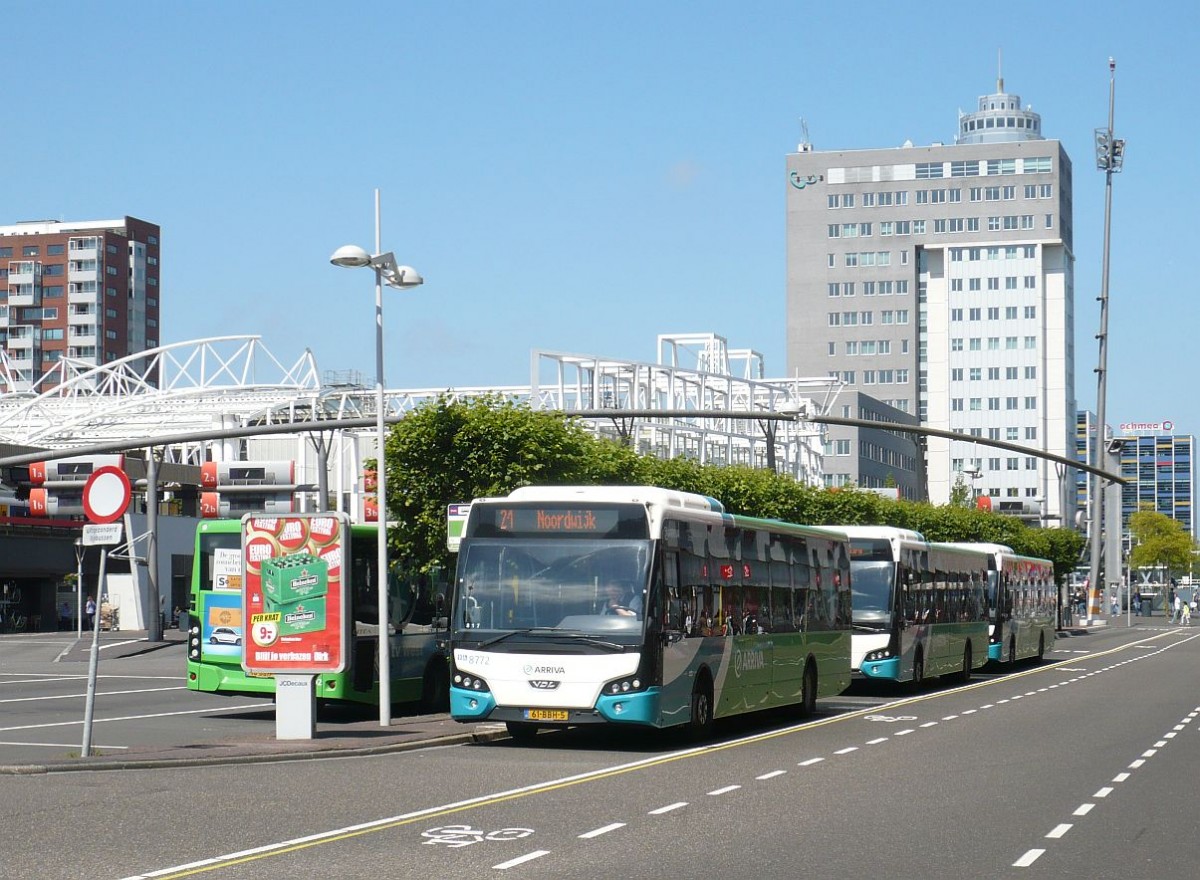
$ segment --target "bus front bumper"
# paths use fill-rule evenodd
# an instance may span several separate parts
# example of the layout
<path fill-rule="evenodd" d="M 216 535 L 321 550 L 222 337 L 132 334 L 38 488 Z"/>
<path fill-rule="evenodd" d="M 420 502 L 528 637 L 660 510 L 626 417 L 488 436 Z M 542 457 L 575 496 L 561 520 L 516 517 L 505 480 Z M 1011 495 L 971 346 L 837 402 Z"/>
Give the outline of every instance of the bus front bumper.
<path fill-rule="evenodd" d="M 659 707 L 659 695 L 657 687 L 646 691 L 614 695 L 601 695 L 592 709 L 568 709 L 566 719 L 548 720 L 531 719 L 527 713 L 531 710 L 526 707 L 499 706 L 491 693 L 463 689 L 450 686 L 450 715 L 456 721 L 469 722 L 485 720 L 500 721 L 515 721 L 549 725 L 572 725 L 609 722 L 656 725 L 658 719 Z"/>
<path fill-rule="evenodd" d="M 859 671 L 864 679 L 880 679 L 897 680 L 899 676 L 900 662 L 898 656 L 883 660 L 875 661 L 863 661 Z"/>

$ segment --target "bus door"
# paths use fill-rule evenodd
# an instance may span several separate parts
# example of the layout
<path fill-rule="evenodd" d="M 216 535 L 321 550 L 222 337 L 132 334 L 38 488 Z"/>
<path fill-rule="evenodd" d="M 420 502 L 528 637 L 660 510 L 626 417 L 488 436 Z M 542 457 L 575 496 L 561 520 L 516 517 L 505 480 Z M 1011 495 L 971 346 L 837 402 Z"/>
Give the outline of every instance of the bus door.
<path fill-rule="evenodd" d="M 692 682 L 695 675 L 699 640 L 692 637 L 696 612 L 693 587 L 684 585 L 689 579 L 685 570 L 690 556 L 669 548 L 662 554 L 661 575 L 661 600 L 659 607 L 661 626 L 656 648 L 649 642 L 648 649 L 660 651 L 659 665 L 662 675 L 660 714 L 664 724 L 681 724 L 689 718 Z"/>

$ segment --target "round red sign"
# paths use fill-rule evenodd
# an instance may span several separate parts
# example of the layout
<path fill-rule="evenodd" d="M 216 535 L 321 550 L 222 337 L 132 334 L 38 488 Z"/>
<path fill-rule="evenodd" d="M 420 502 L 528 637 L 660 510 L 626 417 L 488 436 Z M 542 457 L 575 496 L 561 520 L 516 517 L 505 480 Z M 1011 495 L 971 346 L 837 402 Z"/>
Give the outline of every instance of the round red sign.
<path fill-rule="evenodd" d="M 127 476 L 121 468 L 109 465 L 98 468 L 93 472 L 86 482 L 83 493 L 83 504 L 85 513 L 91 522 L 101 524 L 114 522 L 124 514 L 129 504 L 131 496 L 131 486 Z"/>

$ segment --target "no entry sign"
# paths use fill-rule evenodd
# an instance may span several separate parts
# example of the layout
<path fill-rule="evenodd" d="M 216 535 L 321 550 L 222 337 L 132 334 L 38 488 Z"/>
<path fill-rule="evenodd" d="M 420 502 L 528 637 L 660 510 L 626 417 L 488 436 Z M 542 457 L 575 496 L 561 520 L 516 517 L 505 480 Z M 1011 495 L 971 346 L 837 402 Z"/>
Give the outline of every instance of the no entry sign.
<path fill-rule="evenodd" d="M 85 513 L 90 522 L 101 524 L 114 522 L 124 514 L 130 502 L 131 488 L 128 478 L 122 469 L 114 466 L 104 466 L 95 470 L 87 480 L 83 493 L 83 504 Z"/>

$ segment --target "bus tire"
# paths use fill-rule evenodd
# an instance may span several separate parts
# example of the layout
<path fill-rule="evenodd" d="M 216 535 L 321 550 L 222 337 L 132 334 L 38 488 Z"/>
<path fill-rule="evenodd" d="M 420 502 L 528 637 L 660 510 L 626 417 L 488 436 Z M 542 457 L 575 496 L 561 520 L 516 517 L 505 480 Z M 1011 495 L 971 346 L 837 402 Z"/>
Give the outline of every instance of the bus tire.
<path fill-rule="evenodd" d="M 704 740 L 711 736 L 714 718 L 712 682 L 706 670 L 698 675 L 692 693 L 690 710 L 689 733 L 694 740 Z"/>
<path fill-rule="evenodd" d="M 818 676 L 814 662 L 810 658 L 805 667 L 802 682 L 802 691 L 801 714 L 805 717 L 810 717 L 815 714 L 818 688 Z"/>
<path fill-rule="evenodd" d="M 431 660 L 425 672 L 423 681 L 421 703 L 421 711 L 426 714 L 444 713 L 449 711 L 449 673 L 446 657 L 436 654 Z"/>
<path fill-rule="evenodd" d="M 910 684 L 910 689 L 916 691 L 920 689 L 923 683 L 924 677 L 924 669 L 923 654 L 922 650 L 918 648 L 915 657 L 913 667 L 913 675 Z"/>
<path fill-rule="evenodd" d="M 961 684 L 965 684 L 970 682 L 972 675 L 973 652 L 971 643 L 968 641 L 964 651 L 963 662 L 963 667 L 958 677 Z"/>
<path fill-rule="evenodd" d="M 532 741 L 537 734 L 539 729 L 537 725 L 528 722 L 512 721 L 505 722 L 507 731 L 511 739 L 515 742 L 524 744 Z"/>

